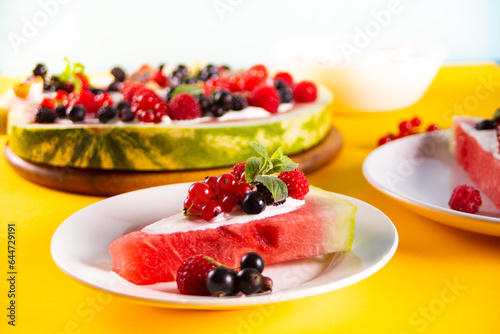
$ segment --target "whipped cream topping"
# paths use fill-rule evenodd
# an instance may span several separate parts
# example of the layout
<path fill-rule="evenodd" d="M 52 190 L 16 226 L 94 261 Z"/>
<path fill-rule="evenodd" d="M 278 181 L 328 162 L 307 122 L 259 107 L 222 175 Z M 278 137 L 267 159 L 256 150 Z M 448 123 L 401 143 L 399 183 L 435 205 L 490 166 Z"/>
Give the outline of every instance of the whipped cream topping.
<path fill-rule="evenodd" d="M 223 226 L 235 224 L 242 224 L 257 220 L 291 212 L 302 206 L 306 202 L 303 200 L 297 200 L 289 197 L 284 204 L 277 206 L 267 206 L 265 210 L 259 214 L 247 214 L 242 211 L 238 211 L 227 214 L 227 212 L 218 216 L 209 222 L 204 221 L 201 217 L 185 216 L 182 212 L 162 219 L 142 229 L 142 231 L 151 234 L 169 234 L 179 232 L 185 232 L 199 230 L 214 229 Z"/>

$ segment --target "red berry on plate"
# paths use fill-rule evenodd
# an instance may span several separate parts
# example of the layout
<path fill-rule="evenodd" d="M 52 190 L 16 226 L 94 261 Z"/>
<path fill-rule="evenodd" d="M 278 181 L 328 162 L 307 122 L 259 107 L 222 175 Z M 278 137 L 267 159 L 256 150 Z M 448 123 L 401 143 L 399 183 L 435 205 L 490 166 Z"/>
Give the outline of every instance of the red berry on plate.
<path fill-rule="evenodd" d="M 273 114 L 278 112 L 278 108 L 280 103 L 280 99 L 279 95 L 277 91 L 274 87 L 263 84 L 256 87 L 251 93 L 248 100 L 249 104 L 252 106 L 260 107 Z"/>
<path fill-rule="evenodd" d="M 428 132 L 438 131 L 439 129 L 439 127 L 437 125 L 433 124 L 432 124 L 428 126 L 426 130 Z"/>
<path fill-rule="evenodd" d="M 189 187 L 188 192 L 188 196 L 192 199 L 195 204 L 199 206 L 203 206 L 209 202 L 211 200 L 212 196 L 212 191 L 210 187 L 210 186 L 205 183 L 201 182 L 195 182 Z"/>
<path fill-rule="evenodd" d="M 221 193 L 225 193 L 234 192 L 237 181 L 235 177 L 231 174 L 223 174 L 218 178 L 217 182 L 219 190 Z"/>
<path fill-rule="evenodd" d="M 274 77 L 274 82 L 278 81 L 276 80 L 281 80 L 285 82 L 288 86 L 291 86 L 293 83 L 293 77 L 287 72 L 278 72 Z"/>
<path fill-rule="evenodd" d="M 479 209 L 482 203 L 480 192 L 474 188 L 470 186 L 464 185 L 460 185 L 455 188 L 452 193 L 451 197 L 449 201 L 449 206 L 454 210 L 470 213 L 476 213 Z"/>
<path fill-rule="evenodd" d="M 412 123 L 407 121 L 404 121 L 400 123 L 399 126 L 400 133 L 404 136 L 411 134 L 412 134 L 412 127 L 413 129 Z"/>
<path fill-rule="evenodd" d="M 211 270 L 217 267 L 217 265 L 205 259 L 204 255 L 195 255 L 185 260 L 178 269 L 176 281 L 178 288 L 181 294 L 192 295 L 207 296 L 211 295 L 206 286 L 207 276 Z"/>
<path fill-rule="evenodd" d="M 178 120 L 183 120 L 199 118 L 201 115 L 201 109 L 199 105 L 195 99 L 191 95 L 187 93 L 180 93 L 172 98 L 169 104 L 169 115 L 171 119 Z"/>
<path fill-rule="evenodd" d="M 416 117 L 411 120 L 411 124 L 413 127 L 417 127 L 420 126 L 421 122 L 421 119 L 417 117 Z"/>
<path fill-rule="evenodd" d="M 288 192 L 288 196 L 299 200 L 303 200 L 306 195 L 309 191 L 309 183 L 304 174 L 300 170 L 296 169 L 296 170 L 285 172 L 280 173 L 277 178 L 281 179 L 287 186 Z"/>
<path fill-rule="evenodd" d="M 223 212 L 222 208 L 217 201 L 213 200 L 211 200 L 202 208 L 201 212 L 201 216 L 205 221 L 209 222 Z"/>
<path fill-rule="evenodd" d="M 293 92 L 293 96 L 296 102 L 312 102 L 316 100 L 317 96 L 317 88 L 315 84 L 309 81 L 301 81 L 294 87 Z"/>
<path fill-rule="evenodd" d="M 54 109 L 55 107 L 55 103 L 53 99 L 49 98 L 45 97 L 40 104 L 41 107 L 45 107 L 50 109 Z"/>
<path fill-rule="evenodd" d="M 238 181 L 242 180 L 242 175 L 244 174 L 246 162 L 245 161 L 237 164 L 232 168 L 231 173 Z"/>

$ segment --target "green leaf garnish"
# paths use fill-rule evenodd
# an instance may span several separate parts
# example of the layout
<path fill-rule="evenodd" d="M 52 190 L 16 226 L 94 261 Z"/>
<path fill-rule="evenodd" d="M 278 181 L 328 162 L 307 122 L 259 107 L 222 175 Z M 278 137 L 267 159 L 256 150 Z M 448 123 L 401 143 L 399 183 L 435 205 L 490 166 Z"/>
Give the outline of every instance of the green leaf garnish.
<path fill-rule="evenodd" d="M 174 89 L 171 95 L 171 97 L 173 97 L 181 93 L 187 93 L 191 95 L 196 98 L 203 94 L 203 90 L 200 86 L 187 84 L 181 84 Z"/>
<path fill-rule="evenodd" d="M 250 158 L 246 161 L 245 170 L 245 178 L 248 183 L 253 184 L 261 183 L 268 188 L 276 202 L 285 199 L 288 195 L 286 184 L 275 176 L 270 175 L 272 174 L 295 170 L 299 165 L 283 154 L 282 148 L 280 146 L 270 157 L 267 150 L 263 145 L 256 142 L 250 142 L 249 145 L 259 156 Z"/>
<path fill-rule="evenodd" d="M 74 92 L 80 91 L 82 88 L 81 82 L 77 75 L 82 75 L 86 77 L 84 73 L 84 66 L 80 63 L 72 63 L 69 59 L 65 57 L 64 60 L 66 63 L 65 69 L 58 77 L 60 81 L 72 83 L 74 86 Z"/>
<path fill-rule="evenodd" d="M 276 176 L 268 175 L 258 175 L 254 180 L 263 184 L 271 193 L 273 197 L 275 202 L 280 201 L 284 199 L 288 196 L 288 192 L 286 184 Z"/>

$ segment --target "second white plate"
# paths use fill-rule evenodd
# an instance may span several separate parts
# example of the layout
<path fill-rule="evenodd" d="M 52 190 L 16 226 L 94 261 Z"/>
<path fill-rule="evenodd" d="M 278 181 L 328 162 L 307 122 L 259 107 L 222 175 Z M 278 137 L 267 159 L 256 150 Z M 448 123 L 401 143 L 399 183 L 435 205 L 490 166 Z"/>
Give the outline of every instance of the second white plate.
<path fill-rule="evenodd" d="M 231 309 L 242 308 L 297 299 L 332 291 L 355 283 L 373 274 L 385 265 L 395 253 L 398 242 L 398 235 L 392 222 L 380 211 L 367 203 L 346 196 L 338 195 L 356 205 L 358 209 L 353 247 L 351 251 L 341 254 L 333 254 L 321 257 L 302 259 L 274 265 L 266 266 L 265 274 L 274 280 L 274 289 L 272 293 L 255 295 L 218 298 L 180 295 L 174 282 L 143 286 L 135 285 L 123 279 L 111 271 L 111 259 L 108 248 L 111 242 L 127 233 L 140 229 L 146 225 L 179 211 L 182 204 L 182 194 L 186 194 L 189 184 L 185 183 L 146 189 L 115 196 L 96 203 L 77 212 L 61 224 L 53 235 L 51 246 L 52 257 L 57 265 L 70 276 L 90 286 L 131 298 L 138 301 L 168 307 L 206 309 Z"/>
<path fill-rule="evenodd" d="M 470 179 L 464 170 L 458 165 L 448 149 L 450 134 L 449 130 L 445 130 L 414 135 L 391 142 L 376 149 L 366 158 L 363 164 L 363 173 L 368 182 L 382 192 L 396 199 L 409 208 L 422 215 L 435 221 L 455 227 L 485 234 L 500 236 L 500 212 L 486 196 L 482 195 L 483 204 L 477 214 L 472 214 L 456 211 L 449 208 L 448 203 L 453 189 L 458 185 L 465 184 L 477 187 Z"/>

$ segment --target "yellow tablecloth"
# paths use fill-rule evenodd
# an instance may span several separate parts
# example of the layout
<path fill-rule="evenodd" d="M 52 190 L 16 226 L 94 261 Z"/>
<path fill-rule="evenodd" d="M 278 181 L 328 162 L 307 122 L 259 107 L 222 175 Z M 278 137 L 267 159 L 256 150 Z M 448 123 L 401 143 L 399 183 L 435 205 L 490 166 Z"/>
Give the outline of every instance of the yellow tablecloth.
<path fill-rule="evenodd" d="M 230 311 L 198 311 L 170 309 L 148 306 L 89 288 L 70 278 L 57 268 L 50 256 L 50 241 L 55 230 L 62 221 L 78 210 L 102 198 L 64 193 L 39 186 L 22 179 L 8 166 L 2 154 L 0 158 L 0 236 L 2 255 L 1 266 L 3 274 L 0 285 L 1 332 L 18 333 L 152 333 L 160 332 L 213 333 L 342 333 L 500 333 L 500 238 L 455 229 L 421 217 L 370 186 L 361 174 L 361 162 L 376 146 L 377 138 L 389 132 L 395 132 L 400 121 L 419 115 L 425 124 L 436 123 L 442 128 L 450 127 L 451 115 L 456 113 L 490 116 L 500 105 L 500 68 L 492 63 L 463 66 L 447 66 L 442 68 L 426 95 L 414 106 L 397 112 L 373 114 L 336 114 L 334 122 L 344 136 L 345 144 L 340 156 L 328 166 L 308 176 L 311 184 L 361 199 L 379 208 L 394 222 L 400 237 L 399 247 L 393 259 L 376 274 L 358 283 L 340 290 L 317 296 L 253 309 Z M 16 327 L 8 326 L 9 302 L 7 235 L 8 223 L 16 223 L 16 298 Z M 8 89 L 13 81 L 0 78 L 0 93 Z M 6 139 L 1 138 L 0 144 L 3 149 Z"/>

